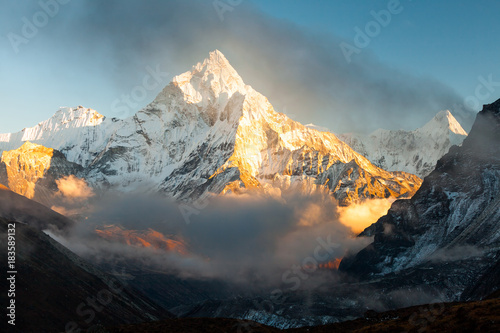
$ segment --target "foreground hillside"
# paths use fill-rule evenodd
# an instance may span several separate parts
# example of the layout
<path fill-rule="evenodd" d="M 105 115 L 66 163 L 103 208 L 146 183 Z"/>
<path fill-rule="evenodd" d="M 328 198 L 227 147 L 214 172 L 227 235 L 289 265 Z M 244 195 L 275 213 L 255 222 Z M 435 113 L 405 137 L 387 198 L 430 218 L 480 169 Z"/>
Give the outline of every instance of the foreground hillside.
<path fill-rule="evenodd" d="M 199 318 L 173 319 L 157 322 L 134 325 L 126 325 L 102 329 L 102 333 L 143 333 L 168 332 L 172 333 L 209 332 L 252 332 L 256 333 L 285 332 L 296 333 L 309 332 L 313 333 L 348 332 L 477 332 L 500 332 L 500 298 L 495 298 L 476 302 L 434 304 L 417 306 L 380 313 L 368 311 L 363 318 L 330 325 L 283 330 L 278 329 L 251 322 L 234 319 L 214 318 Z"/>
<path fill-rule="evenodd" d="M 104 273 L 59 244 L 46 234 L 24 223 L 9 221 L 0 217 L 0 244 L 2 257 L 7 259 L 7 229 L 12 230 L 12 224 L 15 224 L 16 254 L 15 296 L 16 312 L 15 327 L 10 325 L 3 319 L 0 325 L 0 332 L 60 332 L 64 330 L 68 332 L 78 332 L 98 323 L 112 324 L 141 322 L 170 317 L 169 313 L 129 286 L 112 276 Z M 4 277 L 0 282 L 1 291 L 7 291 L 13 288 Z M 7 292 L 2 292 L 0 299 L 3 305 L 9 302 Z M 0 267 L 3 273 L 8 271 L 7 261 L 2 259 Z"/>

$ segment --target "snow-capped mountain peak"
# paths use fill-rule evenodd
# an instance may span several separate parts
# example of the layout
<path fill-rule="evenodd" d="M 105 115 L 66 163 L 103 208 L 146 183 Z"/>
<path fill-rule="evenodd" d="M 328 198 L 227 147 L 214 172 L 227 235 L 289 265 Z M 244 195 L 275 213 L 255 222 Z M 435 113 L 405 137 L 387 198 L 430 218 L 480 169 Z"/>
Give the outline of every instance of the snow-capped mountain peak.
<path fill-rule="evenodd" d="M 236 71 L 220 51 L 216 50 L 209 54 L 208 58 L 194 66 L 191 70 L 174 77 L 172 81 L 172 86 L 180 89 L 183 93 L 186 101 L 189 103 L 197 104 L 203 101 L 209 103 L 220 96 L 226 94 L 225 98 L 228 99 L 237 91 L 244 94 L 245 90 L 245 85 L 242 79 Z M 161 93 L 157 98 L 157 102 L 163 100 L 166 95 Z M 172 87 L 167 87 L 165 92 L 171 92 Z"/>
<path fill-rule="evenodd" d="M 41 122 L 34 126 L 29 128 L 25 128 L 21 131 L 22 135 L 22 141 L 32 141 L 41 140 L 46 137 L 49 133 L 57 132 L 62 130 L 73 129 L 92 126 L 99 126 L 104 120 L 106 118 L 95 110 L 81 106 L 75 108 L 67 107 L 62 107 L 49 119 Z M 0 134 L 0 142 L 9 142 L 11 138 L 11 133 L 6 134 Z"/>
<path fill-rule="evenodd" d="M 62 107 L 50 118 L 51 122 L 56 125 L 65 126 L 66 128 L 71 127 L 75 128 L 79 127 L 94 126 L 100 125 L 105 118 L 104 116 L 99 113 L 95 110 L 88 108 L 84 108 L 83 106 L 79 106 L 75 108 L 67 107 Z"/>
<path fill-rule="evenodd" d="M 455 134 L 466 136 L 467 133 L 458 122 L 449 110 L 445 110 L 438 112 L 434 118 L 420 129 L 424 131 L 434 132 L 441 131 L 447 129 Z"/>

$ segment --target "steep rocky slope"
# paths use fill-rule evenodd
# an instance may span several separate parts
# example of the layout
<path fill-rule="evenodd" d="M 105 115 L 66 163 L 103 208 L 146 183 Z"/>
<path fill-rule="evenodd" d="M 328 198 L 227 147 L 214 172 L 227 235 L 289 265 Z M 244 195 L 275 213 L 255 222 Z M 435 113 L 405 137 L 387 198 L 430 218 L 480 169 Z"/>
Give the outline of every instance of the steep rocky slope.
<path fill-rule="evenodd" d="M 494 265 L 481 274 L 479 278 L 476 283 L 470 286 L 465 290 L 461 296 L 461 299 L 465 301 L 483 299 L 495 294 L 495 297 L 500 297 L 500 252 L 495 259 L 491 261 L 497 261 Z"/>
<path fill-rule="evenodd" d="M 56 233 L 63 233 L 75 223 L 66 217 L 52 210 L 41 204 L 11 191 L 0 184 L 0 217 L 10 220 L 18 221 L 29 225 L 39 230 L 44 230 L 48 229 Z"/>
<path fill-rule="evenodd" d="M 339 267 L 346 271 L 355 272 L 365 276 L 400 271 L 430 261 L 448 262 L 469 257 L 480 256 L 492 265 L 495 261 L 494 257 L 500 248 L 500 99 L 492 104 L 486 105 L 478 115 L 469 135 L 464 141 L 462 147 L 453 147 L 448 154 L 439 160 L 435 169 L 425 180 L 420 189 L 410 200 L 399 200 L 394 203 L 386 216 L 380 218 L 378 222 L 366 229 L 362 234 L 375 236 L 373 244 L 357 254 L 355 258 L 345 259 Z"/>

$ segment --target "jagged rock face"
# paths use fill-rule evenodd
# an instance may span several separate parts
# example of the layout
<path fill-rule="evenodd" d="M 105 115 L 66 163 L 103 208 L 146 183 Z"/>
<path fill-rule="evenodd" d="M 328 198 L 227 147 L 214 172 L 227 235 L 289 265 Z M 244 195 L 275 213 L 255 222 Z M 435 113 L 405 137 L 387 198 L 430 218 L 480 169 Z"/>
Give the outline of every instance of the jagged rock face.
<path fill-rule="evenodd" d="M 423 178 L 429 174 L 434 170 L 437 161 L 454 145 L 460 145 L 463 141 L 467 134 L 458 122 L 453 116 L 450 111 L 440 111 L 435 117 L 424 126 L 413 131 L 409 131 L 397 130 L 399 131 L 379 129 L 367 136 L 352 134 L 342 134 L 338 136 L 356 151 L 366 157 L 375 165 L 385 170 L 392 171 L 403 171 L 411 173 Z"/>
<path fill-rule="evenodd" d="M 436 257 L 455 253 L 461 249 L 465 252 L 479 251 L 486 254 L 498 251 L 500 244 L 500 99 L 492 104 L 486 105 L 478 115 L 469 135 L 464 141 L 461 147 L 452 147 L 449 153 L 439 160 L 435 169 L 424 181 L 421 187 L 410 200 L 399 200 L 394 203 L 387 215 L 365 230 L 362 234 L 375 236 L 373 244 L 360 252 L 354 258 L 346 259 L 339 267 L 344 270 L 356 272 L 365 276 L 374 273 L 386 273 L 410 268 Z"/>
<path fill-rule="evenodd" d="M 79 173 L 83 168 L 75 163 L 68 162 L 63 154 L 56 150 L 32 143 L 28 141 L 18 149 L 9 151 L 3 151 L 0 163 L 0 168 L 4 169 L 5 173 L 0 173 L 0 182 L 8 186 L 14 192 L 39 202 L 44 203 L 50 203 L 50 196 L 57 191 L 57 186 L 55 181 L 61 177 Z"/>
<path fill-rule="evenodd" d="M 85 168 L 82 176 L 95 188 L 110 188 L 126 191 L 139 190 L 163 192 L 180 200 L 191 201 L 213 194 L 237 192 L 250 188 L 256 188 L 274 193 L 276 188 L 283 189 L 296 186 L 305 191 L 313 191 L 320 188 L 329 190 L 344 205 L 367 198 L 378 197 L 410 197 L 422 183 L 419 178 L 403 172 L 391 173 L 376 167 L 333 134 L 308 128 L 275 111 L 267 99 L 244 82 L 220 51 L 210 52 L 210 57 L 187 72 L 178 76 L 146 107 L 127 120 L 105 119 L 92 110 L 80 108 L 62 110 L 51 119 L 21 133 L 0 136 L 0 150 L 11 146 L 27 137 L 63 152 L 69 160 L 80 164 Z"/>
<path fill-rule="evenodd" d="M 0 161 L 0 187 L 3 187 L 8 188 L 8 178 L 7 169 L 5 163 L 4 163 Z M 4 185 L 1 184 L 6 184 Z"/>
<path fill-rule="evenodd" d="M 360 198 L 410 198 L 420 186 L 421 180 L 416 176 L 402 172 L 387 172 L 380 169 L 374 169 L 370 168 L 364 169 L 358 165 L 354 160 L 346 164 L 340 163 L 335 164 L 319 177 L 319 181 L 327 185 L 331 192 L 337 199 L 342 206 L 354 202 L 358 202 Z"/>

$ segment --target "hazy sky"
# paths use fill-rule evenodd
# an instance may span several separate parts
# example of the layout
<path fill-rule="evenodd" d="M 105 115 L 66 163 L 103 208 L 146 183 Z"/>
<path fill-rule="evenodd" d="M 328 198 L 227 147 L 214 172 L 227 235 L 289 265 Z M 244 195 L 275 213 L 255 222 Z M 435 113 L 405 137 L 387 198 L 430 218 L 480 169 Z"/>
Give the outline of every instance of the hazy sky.
<path fill-rule="evenodd" d="M 61 106 L 83 106 L 93 108 L 108 117 L 122 117 L 133 113 L 150 102 L 173 76 L 188 70 L 215 49 L 221 50 L 246 82 L 270 99 L 276 110 L 304 123 L 314 123 L 337 132 L 358 131 L 368 132 L 380 127 L 412 129 L 422 125 L 441 109 L 450 109 L 459 117 L 467 117 L 467 104 L 477 111 L 481 104 L 490 103 L 500 97 L 500 22 L 498 18 L 500 2 L 492 0 L 459 1 L 405 0 L 366 1 L 290 0 L 123 1 L 59 0 L 24 1 L 0 0 L 2 10 L 0 14 L 0 103 L 1 110 L 0 133 L 18 131 L 48 118 Z M 143 84 L 148 72 L 156 69 L 167 74 L 158 77 L 158 84 L 148 88 L 146 95 L 136 99 L 126 114 L 116 112 L 116 103 L 122 103 L 121 98 Z"/>

